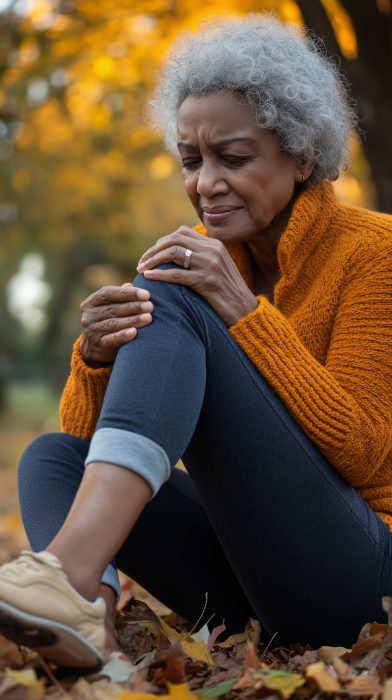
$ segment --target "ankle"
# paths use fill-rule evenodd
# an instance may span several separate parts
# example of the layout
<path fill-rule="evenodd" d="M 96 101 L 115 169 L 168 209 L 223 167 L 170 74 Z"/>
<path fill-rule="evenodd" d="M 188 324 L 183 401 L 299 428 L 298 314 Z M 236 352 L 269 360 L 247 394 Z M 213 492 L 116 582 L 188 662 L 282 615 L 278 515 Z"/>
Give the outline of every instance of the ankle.
<path fill-rule="evenodd" d="M 49 546 L 46 550 L 57 557 L 61 562 L 63 571 L 66 575 L 71 586 L 83 597 L 90 602 L 94 602 L 99 595 L 101 580 L 101 576 L 99 572 L 95 572 L 84 564 L 78 563 L 72 556 L 71 560 L 65 555 L 60 552 L 56 548 Z"/>

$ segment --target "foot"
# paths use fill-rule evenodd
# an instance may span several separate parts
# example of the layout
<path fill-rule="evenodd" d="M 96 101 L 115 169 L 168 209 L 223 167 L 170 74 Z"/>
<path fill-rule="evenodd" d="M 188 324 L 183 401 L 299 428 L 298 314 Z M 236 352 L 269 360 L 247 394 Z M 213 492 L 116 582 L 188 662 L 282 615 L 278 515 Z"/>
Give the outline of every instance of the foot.
<path fill-rule="evenodd" d="M 23 552 L 21 558 L 0 567 L 0 633 L 17 644 L 30 647 L 55 664 L 78 673 L 93 673 L 102 667 L 105 642 L 105 626 L 106 604 L 102 598 L 98 598 L 95 602 L 91 602 L 82 597 L 70 584 L 58 558 L 48 552 L 35 553 Z"/>

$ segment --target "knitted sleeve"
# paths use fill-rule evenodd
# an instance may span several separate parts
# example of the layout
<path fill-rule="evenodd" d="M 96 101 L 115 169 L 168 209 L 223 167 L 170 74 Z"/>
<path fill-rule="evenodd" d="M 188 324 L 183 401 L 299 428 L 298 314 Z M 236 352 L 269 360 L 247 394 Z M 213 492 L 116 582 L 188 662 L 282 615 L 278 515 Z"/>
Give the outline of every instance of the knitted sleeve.
<path fill-rule="evenodd" d="M 62 432 L 70 433 L 87 441 L 91 441 L 101 410 L 105 394 L 112 371 L 112 365 L 106 368 L 98 369 L 91 369 L 84 362 L 80 352 L 81 335 L 74 345 L 71 363 L 71 372 L 62 396 L 60 406 L 60 416 Z"/>
<path fill-rule="evenodd" d="M 392 445 L 392 250 L 383 250 L 362 265 L 343 288 L 336 316 L 325 366 L 319 363 L 304 346 L 285 317 L 263 297 L 258 298 L 259 304 L 257 309 L 230 328 L 230 333 L 279 396 L 295 419 L 339 473 L 354 487 L 364 486 L 383 462 Z"/>

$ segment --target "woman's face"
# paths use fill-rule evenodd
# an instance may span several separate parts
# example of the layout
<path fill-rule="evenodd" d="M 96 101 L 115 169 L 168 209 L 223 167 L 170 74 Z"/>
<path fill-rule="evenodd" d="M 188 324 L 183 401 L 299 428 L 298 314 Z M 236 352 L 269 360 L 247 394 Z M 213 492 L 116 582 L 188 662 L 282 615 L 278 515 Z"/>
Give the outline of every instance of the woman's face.
<path fill-rule="evenodd" d="M 198 215 L 212 238 L 216 238 L 227 244 L 232 244 L 250 240 L 262 232 L 272 231 L 280 221 L 284 228 L 290 214 L 292 200 L 303 168 L 281 150 L 274 134 L 260 129 L 256 125 L 251 107 L 240 96 L 218 92 L 199 97 L 190 96 L 181 105 L 178 116 L 178 146 L 183 165 L 183 175 L 186 192 Z"/>

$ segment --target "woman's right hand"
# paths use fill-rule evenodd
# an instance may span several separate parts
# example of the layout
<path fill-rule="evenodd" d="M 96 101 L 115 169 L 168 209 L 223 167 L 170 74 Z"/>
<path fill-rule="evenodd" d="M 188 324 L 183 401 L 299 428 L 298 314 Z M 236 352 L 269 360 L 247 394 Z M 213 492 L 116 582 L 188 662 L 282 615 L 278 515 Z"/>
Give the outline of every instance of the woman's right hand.
<path fill-rule="evenodd" d="M 136 337 L 138 328 L 148 325 L 152 320 L 153 304 L 149 301 L 150 293 L 146 290 L 134 287 L 132 283 L 126 283 L 121 287 L 107 286 L 92 294 L 81 304 L 83 335 L 80 345 L 80 352 L 85 363 L 91 368 L 101 368 L 113 362 L 121 345 L 128 342 Z"/>

